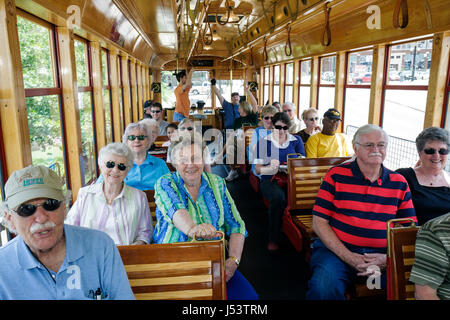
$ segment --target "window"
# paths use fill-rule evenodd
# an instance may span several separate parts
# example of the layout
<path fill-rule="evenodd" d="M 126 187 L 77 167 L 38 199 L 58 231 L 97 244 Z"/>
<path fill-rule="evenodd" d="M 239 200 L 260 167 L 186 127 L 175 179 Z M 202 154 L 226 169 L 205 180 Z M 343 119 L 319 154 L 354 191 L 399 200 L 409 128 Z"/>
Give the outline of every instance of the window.
<path fill-rule="evenodd" d="M 264 87 L 263 92 L 263 101 L 264 105 L 270 104 L 269 99 L 269 67 L 265 67 L 264 70 L 264 74 L 263 83 Z"/>
<path fill-rule="evenodd" d="M 80 117 L 81 138 L 82 148 L 81 162 L 82 178 L 82 187 L 93 181 L 97 176 L 97 167 L 96 146 L 94 133 L 93 112 L 93 100 L 92 95 L 93 89 L 89 79 L 90 72 L 88 56 L 88 46 L 87 42 L 81 39 L 73 41 L 74 42 L 78 89 L 78 98 Z"/>
<path fill-rule="evenodd" d="M 276 65 L 273 69 L 273 96 L 272 103 L 275 102 L 281 102 L 279 101 L 280 85 L 280 65 Z"/>
<path fill-rule="evenodd" d="M 17 15 L 17 24 L 25 90 L 27 115 L 30 138 L 32 161 L 33 165 L 44 165 L 54 170 L 61 178 L 67 188 L 68 180 L 66 176 L 65 143 L 61 119 L 62 101 L 61 97 L 62 91 L 58 79 L 56 65 L 56 52 L 54 40 L 54 32 L 51 25 L 32 17 L 28 19 Z"/>
<path fill-rule="evenodd" d="M 285 64 L 285 76 L 284 97 L 284 102 L 292 102 L 293 100 L 293 89 L 294 69 L 294 64 L 292 63 L 288 63 L 290 64 Z"/>
<path fill-rule="evenodd" d="M 382 126 L 392 136 L 412 141 L 423 129 L 430 69 L 432 48 L 432 39 L 427 39 L 403 44 L 400 46 L 389 46 L 389 57 L 399 55 L 403 58 L 394 61 L 391 59 L 387 64 L 390 68 L 387 73 L 384 89 L 383 122 Z"/>
<path fill-rule="evenodd" d="M 173 71 L 162 71 L 161 74 L 161 90 L 162 104 L 163 108 L 175 108 L 176 100 L 174 93 L 175 88 L 179 85 L 178 84 L 176 77 L 173 73 L 175 72 Z"/>
<path fill-rule="evenodd" d="M 330 108 L 334 108 L 335 89 L 336 67 L 336 56 L 330 56 L 326 57 L 320 57 L 320 73 L 318 89 L 318 105 L 319 115 L 322 117 L 326 110 Z"/>
<path fill-rule="evenodd" d="M 299 65 L 300 69 L 299 75 L 300 73 L 299 89 L 298 87 L 299 93 L 299 100 L 298 115 L 300 119 L 302 112 L 310 107 L 311 82 L 311 60 L 304 60 L 306 61 L 301 61 Z"/>
<path fill-rule="evenodd" d="M 111 90 L 109 73 L 109 55 L 106 50 L 102 49 L 101 53 L 102 67 L 102 72 L 103 94 L 103 104 L 105 115 L 105 124 L 106 144 L 113 142 L 112 110 L 111 97 Z"/>
<path fill-rule="evenodd" d="M 366 51 L 351 52 L 347 54 L 347 76 L 345 88 L 345 103 L 344 132 L 346 126 L 351 125 L 349 126 L 359 127 L 365 124 L 367 124 L 369 115 L 370 93 L 372 70 L 373 50 L 364 50 Z"/>
<path fill-rule="evenodd" d="M 194 71 L 192 75 L 192 87 L 189 93 L 189 97 L 191 105 L 197 103 L 197 101 L 201 100 L 205 102 L 205 107 L 209 109 L 212 105 L 211 98 L 211 88 L 209 76 L 209 71 Z M 235 84 L 233 80 L 233 87 L 235 87 Z M 225 99 L 229 99 L 225 96 L 224 97 Z"/>
<path fill-rule="evenodd" d="M 234 92 L 238 92 L 241 96 L 244 95 L 244 81 L 242 80 L 233 80 L 232 85 L 230 81 L 231 80 L 217 80 L 216 86 L 220 91 L 225 100 L 230 101 L 231 101 L 231 93 Z M 220 107 L 221 105 L 217 97 L 216 98 L 216 106 Z"/>
<path fill-rule="evenodd" d="M 123 85 L 123 79 L 122 60 L 120 56 L 118 56 L 117 61 L 118 67 L 117 65 L 118 75 L 119 96 L 119 111 L 121 119 L 120 124 L 121 133 L 123 133 L 125 128 L 125 115 L 124 106 Z"/>

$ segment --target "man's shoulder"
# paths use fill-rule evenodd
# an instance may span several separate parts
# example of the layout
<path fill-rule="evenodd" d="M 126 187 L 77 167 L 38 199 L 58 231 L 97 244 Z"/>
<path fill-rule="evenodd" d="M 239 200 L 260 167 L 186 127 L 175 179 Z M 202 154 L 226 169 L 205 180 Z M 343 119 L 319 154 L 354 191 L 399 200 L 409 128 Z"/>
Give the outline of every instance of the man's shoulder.
<path fill-rule="evenodd" d="M 104 232 L 99 230 L 78 226 L 65 224 L 64 229 L 67 234 L 67 238 L 76 241 L 78 245 L 82 244 L 79 242 L 87 242 L 93 244 L 97 244 L 101 243 L 110 244 L 111 242 L 114 244 L 113 240 Z M 95 239 L 96 242 L 90 242 Z"/>
<path fill-rule="evenodd" d="M 425 231 L 429 231 L 439 236 L 439 234 L 445 234 L 446 238 L 450 236 L 450 212 L 448 213 L 430 220 L 421 226 L 421 229 Z"/>

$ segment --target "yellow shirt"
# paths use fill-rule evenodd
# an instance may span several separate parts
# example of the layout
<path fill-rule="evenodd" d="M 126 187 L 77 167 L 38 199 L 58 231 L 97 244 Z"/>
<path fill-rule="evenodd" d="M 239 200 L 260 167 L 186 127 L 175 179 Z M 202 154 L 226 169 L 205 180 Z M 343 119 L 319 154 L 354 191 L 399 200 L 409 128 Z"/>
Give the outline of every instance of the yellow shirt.
<path fill-rule="evenodd" d="M 182 84 L 178 85 L 174 91 L 174 92 L 176 99 L 176 103 L 175 112 L 182 114 L 186 117 L 188 117 L 189 116 L 190 106 L 189 94 L 190 88 L 186 89 L 183 93 Z"/>
<path fill-rule="evenodd" d="M 323 134 L 320 132 L 308 138 L 306 145 L 306 157 L 310 158 L 327 157 L 344 157 L 349 156 L 353 154 L 353 150 L 343 133 L 337 133 L 331 136 Z"/>

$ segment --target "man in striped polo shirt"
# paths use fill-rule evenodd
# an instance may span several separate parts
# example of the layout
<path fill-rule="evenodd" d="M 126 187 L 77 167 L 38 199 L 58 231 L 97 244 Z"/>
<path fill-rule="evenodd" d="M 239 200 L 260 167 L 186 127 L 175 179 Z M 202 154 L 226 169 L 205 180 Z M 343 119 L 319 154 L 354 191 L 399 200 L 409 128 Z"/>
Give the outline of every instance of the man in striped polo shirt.
<path fill-rule="evenodd" d="M 450 212 L 444 215 L 433 219 L 424 224 L 418 232 L 416 242 L 415 259 L 409 280 L 415 283 L 415 296 L 417 300 L 434 300 L 441 299 L 450 300 L 450 240 Z"/>
<path fill-rule="evenodd" d="M 308 285 L 307 299 L 320 300 L 332 300 L 345 299 L 346 288 L 356 280 L 357 276 L 374 276 L 374 272 L 381 272 L 380 285 L 385 286 L 386 249 L 387 245 L 386 234 L 386 224 L 388 220 L 395 218 L 412 218 L 416 221 L 415 213 L 411 199 L 411 194 L 406 180 L 400 175 L 386 168 L 382 164 L 385 158 L 388 136 L 380 127 L 373 125 L 366 125 L 359 128 L 353 139 L 353 146 L 356 158 L 352 161 L 331 168 L 326 175 L 319 190 L 313 210 L 313 229 L 319 238 L 314 242 L 310 266 L 313 273 Z"/>

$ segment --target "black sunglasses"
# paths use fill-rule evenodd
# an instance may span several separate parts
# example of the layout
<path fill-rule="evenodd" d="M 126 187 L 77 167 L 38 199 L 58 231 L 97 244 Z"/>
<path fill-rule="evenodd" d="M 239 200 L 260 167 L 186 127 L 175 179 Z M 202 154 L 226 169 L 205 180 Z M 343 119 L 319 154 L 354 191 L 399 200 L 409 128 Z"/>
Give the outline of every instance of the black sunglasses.
<path fill-rule="evenodd" d="M 183 127 L 179 128 L 180 131 L 189 130 L 187 131 L 192 131 L 193 129 L 193 127 Z"/>
<path fill-rule="evenodd" d="M 107 168 L 111 169 L 115 167 L 116 165 L 116 163 L 113 161 L 107 161 L 105 164 Z M 128 167 L 124 164 L 122 163 L 118 163 L 120 164 L 117 164 L 118 169 L 121 171 L 125 171 L 127 168 Z"/>
<path fill-rule="evenodd" d="M 317 121 L 320 119 L 317 117 L 313 117 L 315 118 L 310 118 L 307 120 L 313 121 Z"/>
<path fill-rule="evenodd" d="M 134 141 L 136 138 L 141 141 L 144 140 L 146 140 L 144 139 L 148 137 L 145 135 L 139 135 L 137 136 L 133 135 L 129 135 L 127 138 L 129 139 L 127 140 Z"/>
<path fill-rule="evenodd" d="M 272 120 L 273 117 L 269 116 L 265 116 L 264 119 L 265 120 L 270 120 L 268 119 Z"/>
<path fill-rule="evenodd" d="M 286 131 L 290 128 L 287 126 L 274 125 L 275 129 L 280 130 L 284 130 Z"/>
<path fill-rule="evenodd" d="M 437 152 L 441 155 L 448 155 L 449 151 L 449 149 L 445 148 L 441 148 L 438 150 L 437 150 L 433 148 L 428 148 L 423 150 L 425 154 L 430 155 L 435 154 Z"/>
<path fill-rule="evenodd" d="M 24 204 L 20 205 L 16 211 L 19 216 L 23 217 L 27 217 L 31 216 L 36 212 L 37 208 L 38 207 L 42 206 L 46 211 L 54 211 L 59 208 L 62 202 L 62 201 L 57 200 L 53 199 L 47 199 L 44 203 L 35 205 L 31 204 Z"/>
<path fill-rule="evenodd" d="M 160 110 L 150 110 L 151 113 L 159 113 L 162 111 Z"/>

